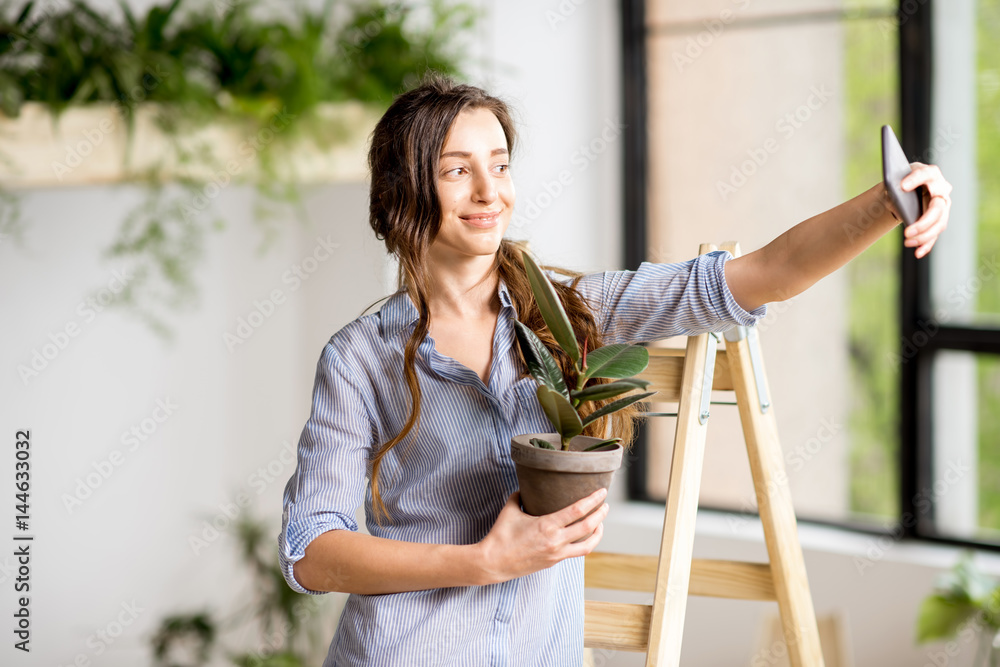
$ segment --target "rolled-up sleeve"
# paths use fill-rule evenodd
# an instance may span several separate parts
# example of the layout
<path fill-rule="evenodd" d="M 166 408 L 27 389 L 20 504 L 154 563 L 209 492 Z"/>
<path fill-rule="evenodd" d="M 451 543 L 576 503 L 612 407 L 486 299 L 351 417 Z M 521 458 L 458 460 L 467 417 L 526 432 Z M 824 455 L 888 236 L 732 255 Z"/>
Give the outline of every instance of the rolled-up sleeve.
<path fill-rule="evenodd" d="M 724 265 L 733 256 L 725 251 L 714 251 L 683 263 L 665 264 L 642 263 L 636 271 L 608 272 L 584 276 L 577 285 L 578 290 L 594 307 L 599 316 L 605 344 L 618 343 L 640 343 L 680 335 L 693 335 L 711 331 L 724 331 L 736 325 L 753 326 L 766 312 L 766 305 L 748 313 L 734 299 L 725 280 Z"/>
<path fill-rule="evenodd" d="M 373 426 L 357 383 L 352 380 L 348 369 L 332 344 L 327 344 L 317 365 L 311 414 L 299 439 L 296 470 L 285 486 L 283 502 L 282 528 L 278 538 L 280 566 L 287 582 L 292 589 L 303 593 L 320 594 L 302 587 L 294 576 L 294 564 L 303 558 L 306 546 L 321 533 L 339 529 L 356 531 L 358 527 L 354 517 L 364 491 L 369 453 L 373 439 Z"/>

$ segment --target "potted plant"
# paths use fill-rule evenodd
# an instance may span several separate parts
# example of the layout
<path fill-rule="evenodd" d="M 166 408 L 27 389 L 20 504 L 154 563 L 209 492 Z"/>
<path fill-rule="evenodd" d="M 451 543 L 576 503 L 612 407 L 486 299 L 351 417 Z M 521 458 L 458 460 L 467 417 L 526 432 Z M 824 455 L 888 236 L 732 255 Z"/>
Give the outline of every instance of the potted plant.
<path fill-rule="evenodd" d="M 621 463 L 623 450 L 620 438 L 600 438 L 581 435 L 587 425 L 602 417 L 616 412 L 650 396 L 656 392 L 622 395 L 647 388 L 649 382 L 633 377 L 647 368 L 649 356 L 646 349 L 638 345 L 612 344 L 588 351 L 586 341 L 582 348 L 555 289 L 543 271 L 527 252 L 522 252 L 527 277 L 540 312 L 557 345 L 572 361 L 572 369 L 564 374 L 550 351 L 532 330 L 515 320 L 516 337 L 529 372 L 537 383 L 536 395 L 543 410 L 555 429 L 555 433 L 517 435 L 512 440 L 511 453 L 517 469 L 522 505 L 527 513 L 538 516 L 559 510 L 601 488 L 607 488 Z"/>
<path fill-rule="evenodd" d="M 917 625 L 917 641 L 923 643 L 944 640 L 954 640 L 945 647 L 948 655 L 956 655 L 959 648 L 959 641 L 963 644 L 973 641 L 977 642 L 976 655 L 973 662 L 975 666 L 992 667 L 1000 665 L 1000 582 L 985 575 L 975 568 L 970 552 L 967 552 L 951 571 L 945 574 L 938 582 L 934 590 L 921 604 Z"/>

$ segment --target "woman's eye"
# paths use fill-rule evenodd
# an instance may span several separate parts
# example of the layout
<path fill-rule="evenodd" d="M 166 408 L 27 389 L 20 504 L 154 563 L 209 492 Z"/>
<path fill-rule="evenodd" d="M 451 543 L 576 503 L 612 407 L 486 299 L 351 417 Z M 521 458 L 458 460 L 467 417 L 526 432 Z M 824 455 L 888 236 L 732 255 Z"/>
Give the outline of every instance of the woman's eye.
<path fill-rule="evenodd" d="M 506 173 L 509 169 L 509 165 L 505 164 L 500 164 L 502 165 L 497 165 L 496 169 L 502 173 Z"/>

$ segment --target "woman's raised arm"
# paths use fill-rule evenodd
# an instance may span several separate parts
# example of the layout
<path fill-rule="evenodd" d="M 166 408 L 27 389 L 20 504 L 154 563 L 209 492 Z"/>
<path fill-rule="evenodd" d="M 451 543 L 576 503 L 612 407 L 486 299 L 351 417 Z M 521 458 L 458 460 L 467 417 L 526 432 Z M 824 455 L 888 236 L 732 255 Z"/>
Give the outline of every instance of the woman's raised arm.
<path fill-rule="evenodd" d="M 752 310 L 766 303 L 785 300 L 802 292 L 822 278 L 843 266 L 898 224 L 898 218 L 883 185 L 879 183 L 861 195 L 796 225 L 762 248 L 727 262 L 725 269 L 727 283 L 734 298 L 746 310 Z M 901 181 L 904 191 L 911 191 L 922 185 L 927 188 L 924 198 L 924 213 L 915 223 L 904 230 L 904 246 L 915 249 L 916 258 L 924 257 L 947 226 L 952 188 L 937 166 L 911 163 L 912 172 Z"/>

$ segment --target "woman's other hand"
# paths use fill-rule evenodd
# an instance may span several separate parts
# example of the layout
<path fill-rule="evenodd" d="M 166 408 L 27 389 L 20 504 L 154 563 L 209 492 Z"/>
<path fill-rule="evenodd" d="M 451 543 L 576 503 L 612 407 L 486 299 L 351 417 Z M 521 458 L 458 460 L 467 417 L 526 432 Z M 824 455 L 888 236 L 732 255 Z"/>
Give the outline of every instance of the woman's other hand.
<path fill-rule="evenodd" d="M 519 495 L 516 491 L 509 498 L 489 533 L 477 546 L 481 553 L 486 583 L 502 582 L 548 568 L 565 559 L 589 554 L 597 545 L 603 534 L 603 521 L 609 510 L 604 501 L 608 491 L 601 489 L 563 509 L 548 515 L 537 517 L 526 514 L 520 509 Z"/>
<path fill-rule="evenodd" d="M 916 258 L 924 257 L 931 249 L 940 235 L 947 227 L 951 204 L 950 196 L 953 186 L 946 180 L 937 166 L 913 162 L 911 166 L 911 172 L 901 182 L 901 186 L 904 191 L 912 191 L 921 186 L 925 187 L 923 194 L 923 213 L 917 221 L 904 229 L 904 246 L 915 249 Z"/>

